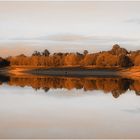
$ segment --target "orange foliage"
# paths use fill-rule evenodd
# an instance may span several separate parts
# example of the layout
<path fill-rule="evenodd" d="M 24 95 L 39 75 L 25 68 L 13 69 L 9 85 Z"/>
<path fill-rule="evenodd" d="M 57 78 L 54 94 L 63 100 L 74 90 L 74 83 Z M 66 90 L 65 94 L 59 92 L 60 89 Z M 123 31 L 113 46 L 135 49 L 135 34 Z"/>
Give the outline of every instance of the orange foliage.
<path fill-rule="evenodd" d="M 105 53 L 102 53 L 98 56 L 96 61 L 96 65 L 103 66 L 117 66 L 117 62 L 118 58 L 116 55 L 113 55 L 107 52 L 103 52 Z"/>

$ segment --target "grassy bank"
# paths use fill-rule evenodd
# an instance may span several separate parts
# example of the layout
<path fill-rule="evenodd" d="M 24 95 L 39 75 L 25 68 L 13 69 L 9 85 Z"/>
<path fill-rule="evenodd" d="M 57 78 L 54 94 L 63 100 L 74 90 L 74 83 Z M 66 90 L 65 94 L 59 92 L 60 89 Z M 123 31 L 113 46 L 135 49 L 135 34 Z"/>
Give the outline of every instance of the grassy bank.
<path fill-rule="evenodd" d="M 133 67 L 121 70 L 120 73 L 121 76 L 126 77 L 133 79 L 139 79 L 140 77 L 140 66 L 135 66 Z"/>

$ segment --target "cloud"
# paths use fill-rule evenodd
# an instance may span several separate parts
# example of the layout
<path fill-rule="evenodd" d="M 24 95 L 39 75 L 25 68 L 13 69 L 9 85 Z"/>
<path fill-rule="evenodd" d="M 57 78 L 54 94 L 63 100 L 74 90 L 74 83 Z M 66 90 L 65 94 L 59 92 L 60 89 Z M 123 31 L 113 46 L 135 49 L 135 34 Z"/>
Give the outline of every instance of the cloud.
<path fill-rule="evenodd" d="M 43 51 L 44 49 L 48 49 L 51 53 L 58 52 L 83 52 L 87 47 L 91 52 L 95 52 L 96 50 L 94 46 L 82 44 L 73 44 L 73 43 L 71 44 L 59 42 L 49 42 L 37 41 L 35 42 L 31 41 L 25 42 L 19 41 L 17 42 L 12 42 L 6 43 L 8 42 L 2 43 L 0 43 L 0 56 L 4 57 L 11 56 L 15 56 L 20 54 L 31 55 L 35 50 L 39 51 Z"/>
<path fill-rule="evenodd" d="M 73 43 L 77 44 L 90 43 L 94 44 L 95 43 L 96 45 L 96 42 L 100 42 L 102 45 L 102 43 L 111 42 L 124 42 L 122 43 L 129 42 L 135 42 L 139 40 L 140 40 L 139 38 L 130 38 L 126 36 L 108 36 L 104 35 L 104 36 L 92 34 L 72 34 L 67 33 L 63 34 L 57 34 L 47 35 L 36 37 L 27 38 L 25 37 L 11 38 L 11 40 L 16 41 L 47 41 L 60 43 L 58 42 L 68 43 L 72 43 L 73 45 Z"/>
<path fill-rule="evenodd" d="M 25 53 L 25 54 L 29 55 L 30 53 L 30 48 L 28 44 L 24 43 L 0 43 L 0 56 L 5 57 L 10 56 L 14 56 Z"/>
<path fill-rule="evenodd" d="M 48 49 L 51 53 L 58 52 L 83 52 L 83 50 L 87 49 L 88 51 L 92 53 L 94 52 L 108 50 L 112 48 L 112 45 L 116 44 L 116 43 L 125 48 L 129 50 L 135 50 L 139 49 L 140 39 L 134 38 L 123 37 L 119 36 L 120 37 L 114 36 L 100 36 L 92 34 L 82 35 L 84 34 L 56 34 L 52 35 L 42 36 L 40 37 L 27 39 L 23 38 L 26 40 L 19 39 L 15 39 L 7 41 L 0 41 L 0 56 L 4 57 L 6 56 L 13 55 L 17 55 L 23 53 L 27 55 L 31 55 L 35 50 L 42 51 L 45 49 Z"/>
<path fill-rule="evenodd" d="M 59 34 L 61 35 L 57 34 L 56 35 L 52 35 L 48 36 L 47 40 L 48 38 L 48 40 L 57 41 L 77 41 L 86 40 L 87 38 L 86 37 L 82 35 L 72 34 Z"/>
<path fill-rule="evenodd" d="M 129 41 L 129 42 L 140 40 L 136 38 L 132 38 L 117 36 L 105 36 L 90 34 L 85 35 L 79 34 L 55 34 L 53 35 L 44 36 L 40 37 L 39 37 L 35 39 L 42 40 L 55 41 L 57 42 L 61 41 L 60 42 L 83 42 L 81 43 L 86 42 L 86 43 L 89 42 L 95 42 L 100 41 L 101 44 L 101 41 L 106 42 L 115 41 L 124 42 Z"/>
<path fill-rule="evenodd" d="M 9 39 L 11 40 L 18 40 L 16 41 L 21 40 L 43 40 L 58 41 L 77 41 L 84 40 L 88 39 L 88 38 L 82 35 L 76 34 L 53 34 L 51 35 L 47 35 L 36 37 L 17 37 Z"/>

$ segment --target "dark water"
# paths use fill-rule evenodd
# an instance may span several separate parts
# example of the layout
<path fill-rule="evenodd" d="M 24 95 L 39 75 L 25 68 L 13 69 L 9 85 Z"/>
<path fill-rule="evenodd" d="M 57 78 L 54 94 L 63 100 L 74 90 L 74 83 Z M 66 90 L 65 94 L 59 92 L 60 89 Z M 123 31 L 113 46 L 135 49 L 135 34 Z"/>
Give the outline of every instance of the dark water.
<path fill-rule="evenodd" d="M 136 80 L 118 77 L 90 77 L 86 78 L 66 77 L 28 76 L 16 76 L 12 75 L 10 76 L 6 76 L 0 75 L 0 138 L 67 138 L 135 138 L 140 138 L 139 129 L 140 131 L 140 79 Z"/>

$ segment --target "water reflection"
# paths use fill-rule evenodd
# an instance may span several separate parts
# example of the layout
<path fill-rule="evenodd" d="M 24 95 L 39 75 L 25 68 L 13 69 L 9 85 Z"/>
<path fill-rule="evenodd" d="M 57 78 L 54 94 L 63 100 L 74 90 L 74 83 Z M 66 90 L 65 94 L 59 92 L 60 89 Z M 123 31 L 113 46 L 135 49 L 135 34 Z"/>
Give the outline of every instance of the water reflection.
<path fill-rule="evenodd" d="M 8 76 L 0 75 L 0 84 L 5 83 L 5 81 L 8 85 L 13 86 L 18 86 L 22 87 L 29 86 L 35 89 L 36 90 L 42 89 L 46 92 L 50 89 L 60 89 L 64 88 L 68 90 L 75 89 L 83 89 L 84 91 L 101 90 L 105 93 L 112 93 L 113 97 L 117 98 L 118 97 L 122 94 L 126 92 L 128 90 L 134 90 L 136 94 L 136 95 L 140 95 L 140 79 L 135 80 L 131 79 L 124 78 L 118 77 L 106 78 L 108 77 L 96 78 L 98 77 L 87 78 L 61 77 L 42 76 L 32 76 L 34 75 L 28 76 L 23 76 L 25 75 L 19 76 L 12 75 Z"/>
<path fill-rule="evenodd" d="M 136 80 L 118 77 L 114 78 L 109 77 L 103 78 L 105 77 L 99 78 L 95 77 L 85 78 L 50 77 L 38 76 L 29 76 L 23 75 L 17 76 L 13 75 L 7 76 L 0 75 L 0 120 L 0 138 L 8 138 L 19 139 L 23 138 L 27 139 L 31 138 L 34 139 L 38 138 L 39 139 L 43 138 L 54 139 L 68 139 L 99 138 L 113 138 L 140 138 L 139 132 L 140 128 L 139 121 L 140 123 L 140 98 L 137 98 L 134 93 L 139 94 L 139 87 L 140 80 L 138 79 Z M 111 94 L 105 95 L 110 92 L 115 97 L 119 97 L 120 94 L 127 93 L 117 99 L 112 98 Z M 104 92 L 105 94 L 101 94 Z"/>

